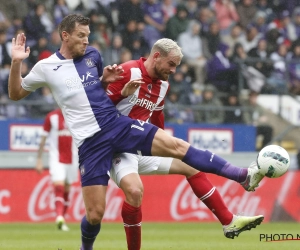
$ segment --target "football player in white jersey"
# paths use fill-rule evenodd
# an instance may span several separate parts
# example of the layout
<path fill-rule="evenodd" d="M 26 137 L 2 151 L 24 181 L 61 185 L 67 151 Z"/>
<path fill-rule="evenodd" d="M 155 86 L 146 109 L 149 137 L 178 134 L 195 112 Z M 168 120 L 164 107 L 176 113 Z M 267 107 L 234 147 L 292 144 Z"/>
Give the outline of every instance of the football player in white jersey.
<path fill-rule="evenodd" d="M 143 185 L 139 175 L 170 174 L 179 174 L 185 176 L 196 196 L 205 203 L 210 210 L 215 214 L 223 226 L 225 236 L 229 238 L 233 238 L 243 231 L 251 229 L 261 222 L 261 216 L 234 216 L 228 209 L 222 199 L 220 194 L 207 178 L 206 174 L 188 166 L 188 165 L 178 159 L 157 157 L 150 157 L 126 153 L 115 155 L 111 172 L 111 177 L 115 182 L 123 191 L 125 195 L 125 200 L 122 207 L 122 215 L 127 242 L 128 249 L 133 250 L 138 250 L 141 246 L 141 235 L 142 213 L 141 207 L 143 194 Z M 153 124 L 164 129 L 164 117 L 163 113 L 164 101 L 169 86 L 168 82 L 163 80 L 161 76 L 163 71 L 165 70 L 164 65 L 157 64 L 155 58 L 156 54 L 167 49 L 169 47 L 177 47 L 176 43 L 169 39 L 164 38 L 157 41 L 154 45 L 147 59 L 143 58 L 126 62 L 121 65 L 124 70 L 123 76 L 124 78 L 112 84 L 108 85 L 107 91 L 108 95 L 122 114 L 134 119 L 139 119 L 146 122 L 150 121 Z M 142 78 L 144 82 L 137 90 L 128 84 L 125 84 L 132 79 L 138 79 Z M 168 54 L 166 56 L 167 60 L 172 61 Z"/>
<path fill-rule="evenodd" d="M 68 127 L 79 150 L 79 165 L 81 178 L 82 192 L 86 213 L 81 222 L 81 250 L 91 250 L 95 240 L 101 228 L 101 222 L 104 214 L 106 202 L 106 192 L 114 154 L 125 152 L 149 156 L 173 157 L 179 159 L 196 169 L 205 172 L 217 174 L 236 181 L 243 182 L 246 189 L 252 191 L 256 188 L 263 177 L 259 171 L 258 167 L 254 165 L 245 170 L 235 166 L 210 151 L 197 149 L 186 142 L 170 135 L 163 130 L 151 124 L 132 119 L 126 116 L 121 115 L 107 95 L 105 90 L 108 84 L 122 79 L 123 68 L 116 65 L 103 67 L 101 56 L 96 49 L 88 45 L 88 39 L 90 34 L 89 19 L 79 14 L 70 14 L 63 19 L 58 28 L 62 43 L 60 49 L 48 58 L 41 60 L 36 64 L 24 79 L 21 75 L 21 62 L 29 56 L 30 48 L 26 46 L 26 38 L 23 33 L 12 39 L 11 54 L 12 60 L 8 83 L 9 97 L 16 101 L 22 99 L 40 87 L 46 86 L 50 88 L 55 99 L 61 109 Z M 174 73 L 182 58 L 182 52 L 173 48 L 168 48 L 167 53 L 169 57 L 165 58 L 165 52 L 156 53 L 155 60 L 166 69 L 160 73 L 163 80 L 167 80 L 169 75 Z M 126 83 L 136 89 L 144 82 L 140 79 L 136 79 Z"/>
<path fill-rule="evenodd" d="M 69 231 L 69 229 L 65 222 L 65 217 L 69 204 L 69 195 L 71 184 L 77 181 L 78 177 L 78 150 L 67 127 L 60 109 L 55 109 L 47 114 L 43 126 L 43 132 L 39 146 L 35 169 L 40 174 L 43 170 L 43 164 L 42 157 L 47 138 L 48 138 L 49 154 L 49 172 L 54 189 L 56 219 L 56 222 L 59 230 L 65 231 Z"/>

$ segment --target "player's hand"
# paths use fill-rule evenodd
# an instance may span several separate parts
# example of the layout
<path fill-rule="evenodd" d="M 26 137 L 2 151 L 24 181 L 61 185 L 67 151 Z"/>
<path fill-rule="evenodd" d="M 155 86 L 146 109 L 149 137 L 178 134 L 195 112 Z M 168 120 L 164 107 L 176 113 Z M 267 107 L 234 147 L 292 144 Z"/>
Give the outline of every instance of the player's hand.
<path fill-rule="evenodd" d="M 29 56 L 30 50 L 29 46 L 25 48 L 26 38 L 23 32 L 22 34 L 18 34 L 17 37 L 12 39 L 12 45 L 11 52 L 12 60 L 15 61 L 21 61 L 25 59 Z"/>
<path fill-rule="evenodd" d="M 119 66 L 115 64 L 113 66 L 109 65 L 105 67 L 104 66 L 103 73 L 102 82 L 103 82 L 107 84 L 114 82 L 115 82 L 124 78 L 124 77 L 120 75 L 124 72 L 124 71 L 122 67 L 123 66 Z"/>
<path fill-rule="evenodd" d="M 134 79 L 125 84 L 122 90 L 121 91 L 121 95 L 125 97 L 126 97 L 133 94 L 144 82 L 142 78 L 136 78 L 138 79 Z"/>
<path fill-rule="evenodd" d="M 42 159 L 37 159 L 36 166 L 35 165 L 35 169 L 40 175 L 43 171 L 43 164 Z"/>

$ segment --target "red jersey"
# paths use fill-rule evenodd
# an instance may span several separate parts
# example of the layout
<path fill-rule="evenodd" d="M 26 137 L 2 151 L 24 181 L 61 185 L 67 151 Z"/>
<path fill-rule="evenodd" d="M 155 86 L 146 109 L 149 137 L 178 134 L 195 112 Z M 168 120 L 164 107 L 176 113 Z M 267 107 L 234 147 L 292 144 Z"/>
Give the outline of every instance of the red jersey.
<path fill-rule="evenodd" d="M 44 126 L 43 124 L 44 131 L 43 135 L 48 137 L 49 147 L 49 161 L 54 164 L 57 162 L 65 164 L 77 164 L 77 149 L 74 143 L 71 135 L 65 123 L 64 118 L 60 109 L 57 109 L 49 113 L 48 113 L 44 121 Z"/>
<path fill-rule="evenodd" d="M 146 122 L 150 122 L 155 125 L 161 128 L 164 128 L 164 118 L 163 113 L 164 103 L 164 99 L 169 88 L 169 82 L 156 79 L 152 79 L 148 74 L 144 66 L 145 57 L 138 60 L 133 60 L 120 65 L 125 69 L 123 74 L 124 78 L 114 83 L 109 85 L 107 89 L 107 93 L 110 98 L 114 103 L 121 114 L 128 116 L 133 119 L 138 119 Z M 129 81 L 138 78 L 142 78 L 144 82 L 135 92 L 135 93 L 127 97 L 123 97 L 121 94 L 121 91 L 124 85 Z"/>

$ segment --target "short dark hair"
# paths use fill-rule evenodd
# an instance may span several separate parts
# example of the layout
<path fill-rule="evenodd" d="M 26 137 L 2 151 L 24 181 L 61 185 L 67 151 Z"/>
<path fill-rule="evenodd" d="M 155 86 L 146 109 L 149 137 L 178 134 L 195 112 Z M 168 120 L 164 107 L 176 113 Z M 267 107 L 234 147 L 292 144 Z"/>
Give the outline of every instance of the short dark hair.
<path fill-rule="evenodd" d="M 89 18 L 79 14 L 71 14 L 64 17 L 64 18 L 58 27 L 58 31 L 61 38 L 62 40 L 62 32 L 65 31 L 70 34 L 74 31 L 75 27 L 75 24 L 78 23 L 82 25 L 88 25 L 90 24 L 90 20 Z"/>

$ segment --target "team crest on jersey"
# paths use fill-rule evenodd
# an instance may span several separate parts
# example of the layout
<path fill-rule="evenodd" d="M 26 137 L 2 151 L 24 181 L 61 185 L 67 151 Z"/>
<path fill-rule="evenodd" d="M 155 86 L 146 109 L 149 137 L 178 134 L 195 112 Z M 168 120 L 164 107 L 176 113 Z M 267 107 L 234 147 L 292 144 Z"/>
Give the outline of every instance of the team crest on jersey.
<path fill-rule="evenodd" d="M 147 87 L 148 91 L 151 93 L 152 88 L 152 84 L 148 84 Z"/>
<path fill-rule="evenodd" d="M 119 165 L 121 161 L 122 160 L 118 157 L 116 157 L 115 159 L 114 157 L 113 163 L 115 166 Z"/>
<path fill-rule="evenodd" d="M 84 165 L 82 165 L 78 168 L 80 168 L 80 174 L 83 175 L 85 174 L 85 169 Z"/>
<path fill-rule="evenodd" d="M 93 67 L 94 65 L 94 63 L 91 58 L 87 58 L 89 59 L 85 59 L 86 65 L 89 67 Z"/>

